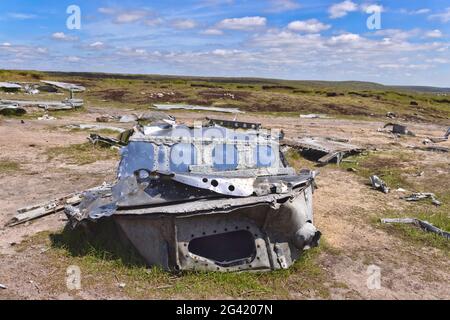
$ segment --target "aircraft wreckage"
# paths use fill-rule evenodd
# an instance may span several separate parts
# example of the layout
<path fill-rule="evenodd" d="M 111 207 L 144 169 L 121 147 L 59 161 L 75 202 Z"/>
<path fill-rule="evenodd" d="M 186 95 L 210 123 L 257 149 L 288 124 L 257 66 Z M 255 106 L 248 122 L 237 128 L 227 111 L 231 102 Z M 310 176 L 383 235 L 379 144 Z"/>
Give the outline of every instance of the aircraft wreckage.
<path fill-rule="evenodd" d="M 78 205 L 67 205 L 65 211 L 71 226 L 86 225 L 104 218 L 113 219 L 129 240 L 149 265 L 158 265 L 168 270 L 199 270 L 222 271 L 269 270 L 288 268 L 305 250 L 318 245 L 321 234 L 313 224 L 313 211 L 312 207 L 315 173 L 306 169 L 297 173 L 288 165 L 279 149 L 278 135 L 262 130 L 234 130 L 215 124 L 191 127 L 165 122 L 144 127 L 136 126 L 128 136 L 127 144 L 121 149 L 121 159 L 118 170 L 117 181 L 111 188 L 90 190 L 84 193 L 82 202 Z"/>

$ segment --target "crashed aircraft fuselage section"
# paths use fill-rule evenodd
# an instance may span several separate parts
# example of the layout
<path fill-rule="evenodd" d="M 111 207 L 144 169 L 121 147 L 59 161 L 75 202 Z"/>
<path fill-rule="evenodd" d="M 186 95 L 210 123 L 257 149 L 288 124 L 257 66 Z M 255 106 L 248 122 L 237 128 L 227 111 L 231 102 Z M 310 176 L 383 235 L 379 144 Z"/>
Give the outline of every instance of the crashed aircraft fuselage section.
<path fill-rule="evenodd" d="M 259 130 L 237 131 L 218 126 L 192 128 L 167 124 L 141 128 L 132 135 L 127 146 L 123 147 L 117 182 L 110 195 L 87 194 L 79 207 L 69 207 L 66 211 L 72 223 L 109 217 L 114 219 L 130 241 L 149 265 L 158 265 L 170 270 L 200 270 L 223 271 L 268 270 L 287 268 L 300 256 L 302 251 L 318 244 L 320 233 L 313 225 L 312 202 L 314 183 L 314 172 L 306 170 L 298 174 L 284 162 L 276 137 Z"/>

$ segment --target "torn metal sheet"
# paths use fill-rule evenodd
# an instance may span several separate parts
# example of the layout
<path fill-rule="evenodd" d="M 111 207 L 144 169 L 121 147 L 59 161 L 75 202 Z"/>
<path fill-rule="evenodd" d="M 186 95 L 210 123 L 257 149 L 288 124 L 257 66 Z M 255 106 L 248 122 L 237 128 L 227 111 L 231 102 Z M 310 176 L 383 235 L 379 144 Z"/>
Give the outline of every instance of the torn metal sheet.
<path fill-rule="evenodd" d="M 334 160 L 339 164 L 345 156 L 356 154 L 365 150 L 361 147 L 344 142 L 336 141 L 336 138 L 310 137 L 303 137 L 305 138 L 291 139 L 285 139 L 281 142 L 287 146 L 291 147 L 300 151 L 304 155 L 314 159 L 320 163 L 325 164 L 333 160 Z"/>
<path fill-rule="evenodd" d="M 437 234 L 446 238 L 450 240 L 450 233 L 436 227 L 427 221 L 425 221 L 413 218 L 387 218 L 385 219 L 381 219 L 381 222 L 386 224 L 397 223 L 408 224 L 412 224 L 428 232 L 431 232 Z"/>
<path fill-rule="evenodd" d="M 82 199 L 82 192 L 73 193 L 57 199 L 44 203 L 23 208 L 17 210 L 17 214 L 9 221 L 4 225 L 10 227 L 15 226 L 26 222 L 32 220 L 62 211 L 66 205 L 75 205 L 80 203 Z M 87 190 L 90 192 L 105 193 L 110 192 L 112 185 L 104 184 L 101 186 L 97 187 Z"/>
<path fill-rule="evenodd" d="M 47 110 L 68 110 L 84 106 L 83 105 L 83 100 L 79 99 L 66 99 L 60 102 L 56 101 L 43 101 L 21 100 L 9 100 L 1 99 L 0 102 L 2 104 L 13 104 L 18 105 L 22 107 L 29 107 L 27 106 L 43 108 Z"/>
<path fill-rule="evenodd" d="M 191 110 L 210 111 L 214 112 L 235 113 L 245 113 L 237 108 L 223 108 L 219 107 L 203 106 L 194 105 L 174 104 L 155 104 L 153 105 L 156 109 L 161 110 L 177 110 L 175 109 Z"/>
<path fill-rule="evenodd" d="M 440 206 L 441 204 L 441 202 L 437 200 L 436 195 L 433 193 L 414 193 L 406 197 L 403 197 L 404 200 L 409 201 L 418 201 L 426 199 L 431 199 L 432 203 L 435 205 Z"/>
<path fill-rule="evenodd" d="M 41 80 L 42 83 L 45 83 L 55 87 L 71 91 L 76 92 L 82 92 L 86 90 L 86 88 L 82 86 L 70 83 L 60 82 L 55 81 L 51 81 Z"/>
<path fill-rule="evenodd" d="M 116 132 L 121 133 L 127 130 L 127 129 L 117 127 L 100 125 L 90 124 L 73 124 L 71 125 L 65 126 L 70 129 L 90 130 L 107 130 Z"/>
<path fill-rule="evenodd" d="M 237 131 L 218 126 L 193 128 L 175 124 L 164 124 L 136 128 L 127 145 L 122 148 L 117 183 L 111 188 L 111 197 L 103 197 L 87 194 L 78 206 L 66 206 L 65 210 L 71 225 L 76 227 L 81 222 L 95 222 L 102 218 L 113 219 L 149 265 L 158 265 L 169 270 L 200 270 L 223 271 L 266 270 L 288 268 L 307 249 L 318 245 L 321 234 L 313 224 L 313 213 L 312 206 L 315 172 L 307 170 L 297 173 L 283 161 L 276 135 L 257 130 Z"/>
<path fill-rule="evenodd" d="M 415 136 L 415 134 L 409 130 L 408 130 L 406 126 L 394 123 L 386 123 L 383 128 L 388 128 L 386 127 L 392 126 L 392 133 L 396 134 L 405 135 Z"/>
<path fill-rule="evenodd" d="M 22 89 L 22 86 L 18 84 L 9 82 L 0 82 L 0 88 L 11 89 L 15 89 L 19 90 Z"/>
<path fill-rule="evenodd" d="M 301 113 L 300 118 L 309 119 L 328 119 L 332 118 L 325 114 L 302 114 Z"/>
<path fill-rule="evenodd" d="M 390 189 L 382 179 L 375 175 L 373 175 L 370 177 L 370 181 L 373 188 L 381 191 L 386 194 L 389 193 Z"/>
<path fill-rule="evenodd" d="M 97 134 L 89 134 L 91 135 L 87 138 L 92 144 L 97 145 L 109 147 L 118 147 L 126 145 L 121 141 L 118 139 L 107 137 L 102 136 Z"/>

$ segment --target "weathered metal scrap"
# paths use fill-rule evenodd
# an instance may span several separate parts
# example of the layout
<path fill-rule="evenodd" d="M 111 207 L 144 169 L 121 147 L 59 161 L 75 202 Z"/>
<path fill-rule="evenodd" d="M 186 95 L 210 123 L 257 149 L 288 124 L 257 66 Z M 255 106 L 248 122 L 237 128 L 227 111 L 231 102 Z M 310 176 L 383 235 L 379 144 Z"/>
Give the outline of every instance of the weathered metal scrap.
<path fill-rule="evenodd" d="M 427 221 L 425 221 L 413 218 L 388 218 L 384 219 L 381 219 L 381 222 L 386 224 L 395 223 L 412 224 L 428 232 L 436 233 L 437 234 L 446 238 L 450 240 L 450 233 L 436 227 Z"/>
<path fill-rule="evenodd" d="M 373 175 L 370 177 L 370 181 L 373 188 L 381 191 L 386 194 L 389 193 L 390 189 L 382 179 L 375 175 Z"/>
<path fill-rule="evenodd" d="M 312 158 L 320 163 L 325 164 L 333 160 L 334 159 L 339 164 L 345 156 L 356 154 L 365 150 L 361 147 L 343 142 L 344 140 L 337 141 L 338 139 L 334 138 L 312 137 L 302 137 L 304 138 L 292 139 L 283 139 L 282 144 L 298 150 L 307 157 Z"/>
<path fill-rule="evenodd" d="M 10 227 L 24 223 L 28 221 L 43 217 L 48 215 L 62 211 L 67 204 L 76 205 L 80 203 L 83 197 L 81 192 L 76 192 L 78 193 L 73 193 L 60 198 L 49 201 L 45 203 L 40 204 L 27 207 L 21 208 L 17 210 L 17 214 L 10 220 L 4 225 Z M 110 192 L 111 186 L 105 183 L 104 185 L 90 189 L 89 188 L 89 192 L 105 193 Z"/>
<path fill-rule="evenodd" d="M 404 200 L 409 201 L 418 201 L 426 199 L 431 199 L 432 203 L 435 205 L 440 206 L 441 204 L 441 202 L 437 200 L 436 195 L 433 193 L 414 193 L 406 197 L 403 197 Z"/>
<path fill-rule="evenodd" d="M 388 128 L 386 127 L 392 126 L 392 133 L 396 134 L 405 135 L 415 136 L 415 134 L 409 130 L 408 130 L 406 126 L 394 123 L 388 123 L 382 128 Z"/>
<path fill-rule="evenodd" d="M 201 270 L 222 271 L 271 270 L 289 267 L 305 250 L 317 245 L 321 234 L 313 224 L 312 202 L 315 173 L 307 170 L 296 173 L 294 169 L 286 165 L 277 140 L 274 136 L 263 131 L 235 131 L 216 125 L 205 127 L 190 127 L 174 124 L 161 124 L 137 128 L 126 146 L 122 148 L 117 182 L 112 188 L 111 197 L 98 197 L 87 193 L 79 206 L 67 206 L 65 211 L 73 227 L 82 222 L 94 222 L 103 218 L 112 218 L 149 265 L 158 265 L 169 270 Z"/>

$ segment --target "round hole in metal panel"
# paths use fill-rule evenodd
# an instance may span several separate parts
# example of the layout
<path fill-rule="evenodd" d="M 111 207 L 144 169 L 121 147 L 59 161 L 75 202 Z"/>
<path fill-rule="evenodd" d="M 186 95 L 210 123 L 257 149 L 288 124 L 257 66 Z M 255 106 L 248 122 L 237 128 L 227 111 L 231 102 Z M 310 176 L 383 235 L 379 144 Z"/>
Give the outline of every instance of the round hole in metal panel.
<path fill-rule="evenodd" d="M 211 185 L 214 187 L 217 187 L 219 185 L 218 181 L 214 179 L 214 180 L 211 181 Z"/>

